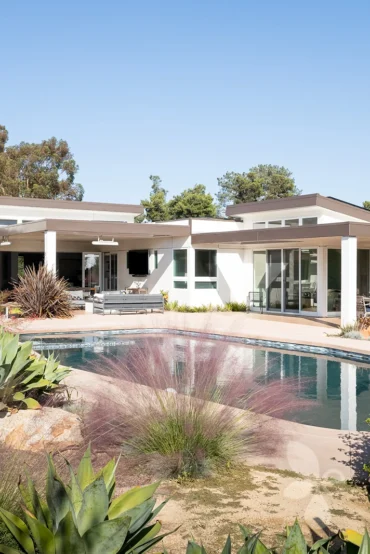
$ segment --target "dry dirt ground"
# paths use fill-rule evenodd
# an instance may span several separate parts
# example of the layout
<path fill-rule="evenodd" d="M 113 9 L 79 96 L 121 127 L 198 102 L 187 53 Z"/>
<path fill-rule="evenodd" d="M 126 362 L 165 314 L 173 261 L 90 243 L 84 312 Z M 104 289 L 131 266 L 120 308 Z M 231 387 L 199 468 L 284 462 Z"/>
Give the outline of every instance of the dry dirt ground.
<path fill-rule="evenodd" d="M 185 552 L 187 540 L 192 537 L 206 546 L 209 553 L 220 552 L 228 533 L 231 533 L 235 546 L 241 545 L 238 523 L 246 525 L 256 531 L 263 530 L 263 536 L 269 547 L 276 543 L 276 534 L 283 533 L 285 525 L 293 523 L 296 517 L 303 525 L 304 531 L 308 538 L 316 533 L 322 537 L 340 529 L 351 528 L 360 532 L 370 527 L 370 506 L 367 496 L 366 490 L 341 482 L 305 477 L 291 472 L 265 469 L 260 467 L 250 468 L 240 466 L 220 475 L 192 482 L 178 483 L 174 481 L 166 481 L 161 485 L 161 492 L 172 497 L 159 516 L 166 530 L 182 525 L 175 535 L 165 538 L 165 545 L 172 553 Z"/>
<path fill-rule="evenodd" d="M 293 472 L 238 465 L 215 475 L 196 480 L 179 481 L 174 479 L 163 479 L 159 489 L 159 500 L 171 497 L 158 517 L 163 523 L 163 531 L 169 531 L 181 525 L 178 531 L 164 540 L 168 552 L 185 554 L 187 540 L 193 538 L 206 546 L 209 554 L 220 552 L 228 533 L 231 533 L 235 546 L 241 546 L 237 524 L 241 523 L 255 530 L 263 530 L 263 537 L 269 546 L 276 545 L 276 535 L 283 532 L 285 525 L 293 523 L 296 517 L 302 523 L 305 534 L 310 537 L 310 528 L 321 537 L 349 527 L 362 533 L 365 527 L 370 528 L 370 504 L 365 489 L 342 482 L 302 476 Z M 130 487 L 149 483 L 159 479 L 166 472 L 162 464 L 137 461 L 123 457 L 119 465 L 116 476 L 117 484 L 117 494 Z M 45 455 L 26 453 L 23 457 L 13 456 L 14 452 L 0 450 L 0 475 L 3 476 L 9 466 L 15 478 L 27 467 L 42 489 L 46 470 Z M 102 452 L 93 456 L 94 467 L 97 471 L 114 453 Z M 62 453 L 76 466 L 82 454 L 81 450 Z M 61 471 L 64 465 L 62 459 L 56 459 L 57 466 Z"/>

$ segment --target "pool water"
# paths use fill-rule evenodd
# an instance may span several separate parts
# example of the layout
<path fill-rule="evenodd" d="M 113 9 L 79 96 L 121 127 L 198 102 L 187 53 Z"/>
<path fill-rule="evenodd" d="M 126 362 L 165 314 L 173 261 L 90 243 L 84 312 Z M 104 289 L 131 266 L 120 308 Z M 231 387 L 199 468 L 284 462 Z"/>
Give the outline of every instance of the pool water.
<path fill-rule="evenodd" d="M 225 340 L 222 344 L 222 349 L 236 361 L 242 372 L 256 379 L 260 385 L 291 378 L 294 380 L 294 393 L 296 397 L 315 401 L 309 406 L 284 415 L 284 419 L 315 426 L 347 430 L 370 430 L 365 421 L 370 416 L 370 367 L 357 365 L 350 361 L 323 357 L 314 355 L 293 353 L 279 350 L 258 348 Z M 152 345 L 165 346 L 174 371 L 181 372 L 189 361 L 188 349 L 200 347 L 202 351 L 214 348 L 221 341 L 168 334 L 164 335 L 156 334 L 152 335 L 108 333 L 99 332 L 91 335 L 76 334 L 65 336 L 26 336 L 34 341 L 35 350 L 46 355 L 53 351 L 63 365 L 90 371 L 103 372 L 104 358 L 126 361 L 135 348 L 144 353 Z"/>

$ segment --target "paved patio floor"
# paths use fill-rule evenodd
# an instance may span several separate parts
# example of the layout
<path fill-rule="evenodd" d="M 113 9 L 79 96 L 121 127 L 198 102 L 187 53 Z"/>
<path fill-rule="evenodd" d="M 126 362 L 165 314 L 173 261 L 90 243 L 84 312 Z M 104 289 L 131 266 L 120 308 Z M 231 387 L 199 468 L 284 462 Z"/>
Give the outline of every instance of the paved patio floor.
<path fill-rule="evenodd" d="M 190 314 L 174 312 L 139 314 L 108 315 L 88 314 L 83 311 L 76 311 L 71 319 L 34 320 L 20 323 L 20 332 L 27 333 L 37 333 L 129 329 L 150 328 L 176 329 L 209 332 L 242 337 L 265 339 L 300 344 L 308 344 L 370 354 L 370 341 L 362 340 L 344 339 L 333 335 L 338 335 L 339 319 L 335 318 L 315 318 L 287 316 L 268 314 L 220 312 Z"/>

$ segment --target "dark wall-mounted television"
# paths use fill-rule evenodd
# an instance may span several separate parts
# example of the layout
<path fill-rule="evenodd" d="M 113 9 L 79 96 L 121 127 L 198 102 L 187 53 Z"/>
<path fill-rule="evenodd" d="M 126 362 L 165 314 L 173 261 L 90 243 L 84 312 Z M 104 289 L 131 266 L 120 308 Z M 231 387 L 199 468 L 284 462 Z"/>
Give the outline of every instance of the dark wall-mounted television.
<path fill-rule="evenodd" d="M 130 275 L 137 276 L 147 276 L 149 273 L 149 250 L 132 250 L 127 252 L 127 267 Z"/>

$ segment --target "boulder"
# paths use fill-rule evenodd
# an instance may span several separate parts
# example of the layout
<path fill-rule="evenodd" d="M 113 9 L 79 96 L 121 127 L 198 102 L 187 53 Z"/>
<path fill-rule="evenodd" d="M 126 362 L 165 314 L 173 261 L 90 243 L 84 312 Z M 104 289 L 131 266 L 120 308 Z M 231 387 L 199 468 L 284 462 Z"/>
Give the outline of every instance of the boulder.
<path fill-rule="evenodd" d="M 63 450 L 80 444 L 84 441 L 81 432 L 81 419 L 75 414 L 71 413 L 59 408 L 46 408 L 39 410 L 22 410 L 12 415 L 0 418 L 0 442 L 9 447 L 20 450 L 30 450 L 36 452 L 40 451 Z"/>

